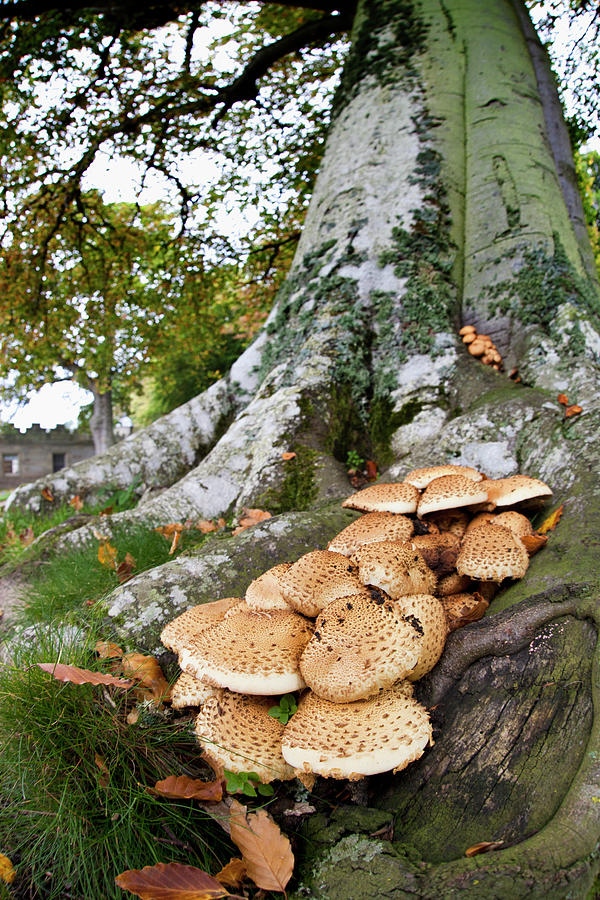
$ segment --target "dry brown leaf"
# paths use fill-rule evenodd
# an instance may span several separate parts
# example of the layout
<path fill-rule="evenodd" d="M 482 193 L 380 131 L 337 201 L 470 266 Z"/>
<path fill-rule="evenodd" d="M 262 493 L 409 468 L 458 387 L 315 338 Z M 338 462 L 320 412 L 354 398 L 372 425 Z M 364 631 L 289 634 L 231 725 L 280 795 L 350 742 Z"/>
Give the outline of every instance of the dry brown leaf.
<path fill-rule="evenodd" d="M 19 540 L 22 546 L 29 546 L 35 539 L 35 537 L 32 526 L 25 528 L 25 530 L 19 534 Z"/>
<path fill-rule="evenodd" d="M 254 881 L 257 886 L 266 890 L 284 891 L 293 871 L 294 858 L 288 838 L 284 836 L 278 826 L 265 810 L 247 814 L 247 808 L 232 799 L 230 818 L 231 838 L 241 851 L 246 867 L 248 877 Z"/>
<path fill-rule="evenodd" d="M 502 841 L 490 841 L 486 842 L 480 842 L 468 848 L 465 852 L 465 856 L 471 857 L 497 849 L 501 848 L 505 843 Z"/>
<path fill-rule="evenodd" d="M 0 854 L 0 880 L 7 884 L 11 884 L 16 876 L 16 872 L 11 861 L 7 856 Z"/>
<path fill-rule="evenodd" d="M 179 533 L 183 531 L 185 527 L 183 523 L 179 522 L 173 522 L 163 526 L 159 526 L 154 528 L 155 531 L 163 535 L 164 537 L 169 538 L 175 533 Z"/>
<path fill-rule="evenodd" d="M 557 402 L 562 405 L 566 406 L 570 405 L 566 395 L 564 393 L 560 393 L 557 397 Z"/>
<path fill-rule="evenodd" d="M 114 509 L 114 505 L 109 505 L 100 511 L 99 515 L 102 516 L 108 516 L 113 514 Z"/>
<path fill-rule="evenodd" d="M 180 541 L 181 537 L 181 532 L 174 532 L 171 544 L 169 551 L 169 555 L 172 555 L 175 551 Z"/>
<path fill-rule="evenodd" d="M 564 507 L 564 504 L 560 504 L 562 505 L 552 512 L 544 521 L 541 526 L 537 530 L 538 535 L 544 535 L 549 531 L 553 531 L 556 527 L 562 515 Z"/>
<path fill-rule="evenodd" d="M 121 584 L 129 580 L 135 570 L 136 564 L 135 558 L 128 552 L 127 552 L 123 561 L 116 567 L 116 572 L 118 579 Z"/>
<path fill-rule="evenodd" d="M 54 498 L 49 488 L 45 487 L 41 490 L 41 494 L 43 498 L 49 502 L 53 502 Z"/>
<path fill-rule="evenodd" d="M 206 782 L 199 779 L 193 779 L 186 776 L 176 776 L 172 775 L 156 783 L 153 790 L 162 796 L 172 799 L 195 799 L 207 802 L 221 802 L 223 795 L 223 784 L 221 780 Z"/>
<path fill-rule="evenodd" d="M 199 520 L 194 524 L 194 528 L 204 534 L 212 532 L 217 531 L 219 526 L 214 522 L 210 520 Z"/>
<path fill-rule="evenodd" d="M 159 863 L 153 866 L 147 866 L 140 870 L 128 870 L 118 875 L 115 880 L 117 886 L 133 893 L 144 900 L 215 900 L 222 897 L 229 896 L 228 892 L 217 880 L 198 868 L 177 863 Z"/>
<path fill-rule="evenodd" d="M 580 414 L 583 410 L 580 405 L 575 404 L 568 406 L 565 410 L 565 417 L 571 417 Z"/>
<path fill-rule="evenodd" d="M 139 682 L 136 686 L 136 693 L 141 695 L 144 699 L 159 701 L 166 699 L 170 691 L 169 687 L 158 662 L 154 657 L 134 652 L 124 655 L 121 663 L 123 674 L 132 678 Z"/>
<path fill-rule="evenodd" d="M 52 675 L 56 680 L 64 682 L 70 682 L 76 684 L 98 684 L 113 685 L 119 687 L 127 688 L 132 686 L 132 682 L 128 680 L 118 678 L 114 676 L 85 669 L 70 665 L 58 663 L 37 663 L 38 667 Z"/>
<path fill-rule="evenodd" d="M 377 476 L 377 467 L 375 462 L 371 460 L 367 460 L 365 463 L 365 475 L 368 481 L 376 480 Z"/>
<path fill-rule="evenodd" d="M 232 531 L 233 535 L 238 534 L 247 528 L 267 519 L 271 518 L 272 513 L 256 508 L 243 508 L 243 515 L 239 520 L 239 525 Z"/>
<path fill-rule="evenodd" d="M 219 882 L 230 887 L 240 887 L 246 875 L 246 866 L 242 859 L 236 858 L 232 858 L 227 865 L 223 867 L 215 877 Z"/>
<path fill-rule="evenodd" d="M 117 549 L 107 540 L 99 545 L 97 557 L 99 562 L 105 567 L 111 569 L 116 570 L 117 566 Z"/>
<path fill-rule="evenodd" d="M 529 557 L 531 557 L 546 545 L 548 539 L 545 535 L 535 533 L 521 537 L 521 540 L 527 550 Z"/>
<path fill-rule="evenodd" d="M 96 765 L 100 771 L 99 782 L 100 787 L 106 789 L 110 780 L 110 776 L 108 768 L 104 759 L 100 755 L 96 753 L 94 759 Z"/>
<path fill-rule="evenodd" d="M 70 505 L 77 511 L 81 510 L 84 504 L 79 495 L 77 494 L 69 501 L 69 505 Z"/>
<path fill-rule="evenodd" d="M 122 649 L 114 643 L 106 641 L 98 641 L 93 648 L 100 658 L 118 658 L 122 657 L 123 653 Z"/>
<path fill-rule="evenodd" d="M 296 452 L 286 451 L 288 452 L 283 452 L 281 455 L 282 460 L 287 461 L 288 461 L 296 457 Z"/>

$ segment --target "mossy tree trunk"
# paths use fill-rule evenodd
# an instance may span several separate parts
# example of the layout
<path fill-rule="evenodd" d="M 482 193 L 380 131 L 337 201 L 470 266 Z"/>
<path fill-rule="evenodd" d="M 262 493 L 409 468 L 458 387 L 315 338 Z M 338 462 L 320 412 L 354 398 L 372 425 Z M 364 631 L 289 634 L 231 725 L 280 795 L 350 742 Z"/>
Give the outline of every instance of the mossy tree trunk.
<path fill-rule="evenodd" d="M 600 432 L 598 377 L 600 302 L 569 181 L 569 163 L 551 125 L 558 113 L 543 59 L 518 0 L 495 0 L 483 9 L 479 0 L 370 0 L 359 5 L 351 50 L 338 96 L 327 148 L 295 263 L 262 335 L 232 375 L 194 403 L 184 463 L 212 442 L 213 446 L 181 481 L 174 444 L 161 422 L 136 437 L 138 451 L 124 464 L 127 442 L 97 462 L 103 475 L 133 476 L 145 440 L 144 473 L 161 472 L 165 491 L 124 516 L 158 523 L 197 515 L 214 516 L 249 504 L 277 511 L 312 507 L 308 513 L 276 517 L 256 530 L 138 576 L 112 594 L 107 609 L 123 631 L 152 646 L 162 621 L 192 603 L 215 598 L 215 577 L 221 597 L 238 591 L 269 564 L 299 556 L 295 526 L 302 523 L 304 550 L 322 545 L 344 522 L 323 501 L 348 492 L 341 461 L 349 449 L 365 450 L 387 464 L 387 477 L 396 479 L 414 466 L 446 461 L 476 465 L 494 478 L 521 471 L 547 480 L 565 509 L 559 527 L 522 582 L 501 593 L 483 621 L 452 636 L 441 664 L 419 689 L 433 710 L 437 744 L 405 774 L 369 779 L 362 806 L 316 816 L 299 836 L 297 897 L 353 899 L 368 897 L 586 897 L 597 872 L 596 851 L 600 833 L 600 773 L 597 546 L 600 539 L 597 449 Z M 520 384 L 483 366 L 467 354 L 456 333 L 466 321 L 494 337 L 508 370 L 519 368 Z M 79 471 L 94 489 L 90 468 L 69 470 L 50 486 L 55 494 L 75 492 Z M 503 841 L 502 849 L 465 860 L 466 847 L 483 840 Z M 584 409 L 568 420 L 556 398 L 560 391 Z M 14 495 L 12 503 L 38 502 L 39 485 Z M 162 470 L 155 461 L 164 437 L 170 464 Z M 171 415 L 184 435 L 186 409 Z M 281 452 L 296 451 L 292 469 L 281 462 Z"/>

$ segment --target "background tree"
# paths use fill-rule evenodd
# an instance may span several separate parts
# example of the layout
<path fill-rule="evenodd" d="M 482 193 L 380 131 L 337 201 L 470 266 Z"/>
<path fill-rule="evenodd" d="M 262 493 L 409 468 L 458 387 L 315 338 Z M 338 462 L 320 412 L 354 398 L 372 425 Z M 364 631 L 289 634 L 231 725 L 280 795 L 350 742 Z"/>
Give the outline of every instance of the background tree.
<path fill-rule="evenodd" d="M 493 0 L 482 17 L 480 0 L 369 0 L 358 5 L 323 159 L 294 262 L 263 330 L 226 376 L 198 397 L 94 462 L 62 473 L 56 492 L 93 491 L 98 479 L 143 477 L 147 485 L 171 486 L 111 523 L 176 521 L 234 513 L 257 504 L 287 515 L 133 579 L 106 598 L 106 613 L 129 640 L 154 647 L 161 621 L 186 606 L 219 596 L 242 596 L 250 580 L 268 567 L 325 543 L 347 519 L 338 502 L 349 491 L 343 463 L 347 449 L 362 442 L 393 480 L 416 466 L 445 460 L 474 465 L 495 477 L 521 470 L 548 481 L 564 514 L 547 548 L 533 560 L 526 578 L 499 594 L 484 620 L 450 638 L 442 663 L 418 688 L 436 726 L 436 745 L 404 775 L 371 778 L 357 804 L 326 802 L 299 840 L 299 896 L 325 898 L 368 896 L 557 898 L 593 896 L 600 832 L 598 682 L 598 486 L 600 299 L 566 130 L 545 54 L 519 0 Z M 504 358 L 505 373 L 494 372 L 470 357 L 456 334 L 466 321 L 492 335 Z M 170 125 L 179 111 L 184 136 L 194 131 L 178 94 L 171 104 L 150 89 L 149 110 L 132 113 L 132 129 L 156 125 L 161 107 Z M 240 77 L 203 102 L 222 118 L 242 79 L 246 94 L 254 95 L 247 68 L 274 53 L 257 49 Z M 504 842 L 497 852 L 465 859 L 465 848 L 487 838 Z M 38 483 L 15 492 L 11 505 L 42 505 Z M 581 414 L 566 419 L 558 392 L 581 406 Z M 336 17 L 324 12 L 309 20 L 325 30 Z M 91 535 L 85 528 L 63 538 L 65 544 Z M 280 454 L 289 449 L 297 454 L 286 469 Z M 516 367 L 520 382 L 506 377 Z"/>

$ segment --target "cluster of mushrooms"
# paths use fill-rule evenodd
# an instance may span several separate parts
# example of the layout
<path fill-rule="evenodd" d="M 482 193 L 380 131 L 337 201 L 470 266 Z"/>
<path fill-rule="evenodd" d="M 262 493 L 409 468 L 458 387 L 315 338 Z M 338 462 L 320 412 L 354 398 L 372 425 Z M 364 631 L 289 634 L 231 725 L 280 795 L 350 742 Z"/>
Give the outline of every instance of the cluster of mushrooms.
<path fill-rule="evenodd" d="M 177 653 L 183 673 L 173 688 L 173 707 L 201 707 L 194 728 L 208 761 L 217 772 L 255 772 L 263 783 L 297 777 L 309 785 L 316 775 L 354 780 L 389 770 L 397 772 L 421 756 L 433 737 L 427 711 L 413 696 L 413 683 L 432 669 L 441 657 L 448 631 L 481 617 L 502 580 L 522 578 L 538 545 L 529 518 L 514 509 L 541 503 L 552 492 L 543 482 L 520 474 L 492 481 L 471 467 L 445 465 L 413 470 L 402 483 L 376 483 L 352 495 L 341 505 L 364 513 L 330 541 L 326 550 L 313 550 L 294 562 L 277 565 L 250 583 L 244 598 L 225 598 L 190 608 L 166 626 L 160 637 L 167 648 Z M 295 714 L 285 724 L 272 714 L 282 695 L 301 691 Z"/>
<path fill-rule="evenodd" d="M 496 371 L 501 371 L 503 364 L 502 358 L 496 346 L 489 335 L 478 333 L 474 325 L 466 325 L 460 329 L 459 334 L 462 338 L 463 343 L 467 346 L 468 352 L 473 356 L 480 359 L 483 364 L 492 366 Z"/>

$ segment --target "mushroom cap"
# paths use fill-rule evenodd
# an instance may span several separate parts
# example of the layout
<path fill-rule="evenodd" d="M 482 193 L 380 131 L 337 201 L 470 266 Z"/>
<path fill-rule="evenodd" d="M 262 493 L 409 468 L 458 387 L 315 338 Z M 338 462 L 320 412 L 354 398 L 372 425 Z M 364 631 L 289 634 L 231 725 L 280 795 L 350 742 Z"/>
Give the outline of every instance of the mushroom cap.
<path fill-rule="evenodd" d="M 313 632 L 313 624 L 294 611 L 273 610 L 257 611 L 241 606 L 229 614 L 227 618 L 191 638 L 180 650 L 180 666 L 186 672 L 210 684 L 236 692 L 259 695 L 279 695 L 302 688 L 304 684 L 299 668 L 299 659 Z"/>
<path fill-rule="evenodd" d="M 281 592 L 281 577 L 290 567 L 291 563 L 282 563 L 271 568 L 250 583 L 245 594 L 245 602 L 251 609 L 275 609 L 290 610 L 291 608 L 284 598 Z"/>
<path fill-rule="evenodd" d="M 430 594 L 434 592 L 436 584 L 436 576 L 426 564 L 421 554 L 411 542 L 393 542 L 389 541 L 360 547 L 350 559 L 358 565 L 359 580 L 365 585 L 372 585 L 384 591 L 395 599 L 404 594 L 414 594 L 419 593 Z"/>
<path fill-rule="evenodd" d="M 408 681 L 415 681 L 421 678 L 433 668 L 441 657 L 445 644 L 448 631 L 448 627 L 444 607 L 439 599 L 433 596 L 424 594 L 401 596 L 396 602 L 401 608 L 405 617 L 421 630 L 423 637 L 421 650 L 417 664 L 407 675 Z"/>
<path fill-rule="evenodd" d="M 476 514 L 469 523 L 466 530 L 466 533 L 470 533 L 474 529 L 486 524 L 495 523 L 495 521 L 497 514 L 493 512 L 487 512 L 483 511 Z"/>
<path fill-rule="evenodd" d="M 454 571 L 460 547 L 460 541 L 458 537 L 449 531 L 440 534 L 422 535 L 415 536 L 409 541 L 418 549 L 426 564 L 438 577 L 447 575 Z"/>
<path fill-rule="evenodd" d="M 181 647 L 191 637 L 218 622 L 222 621 L 229 610 L 243 603 L 242 598 L 226 598 L 205 603 L 190 608 L 166 625 L 162 631 L 160 637 L 163 644 L 171 651 L 178 653 Z"/>
<path fill-rule="evenodd" d="M 434 480 L 440 477 L 451 475 L 460 475 L 469 479 L 475 482 L 481 481 L 485 476 L 473 467 L 449 464 L 447 465 L 439 465 L 414 469 L 405 476 L 404 482 L 411 484 L 421 490 L 423 490 Z"/>
<path fill-rule="evenodd" d="M 413 697 L 411 686 L 406 681 L 389 689 L 382 691 L 372 698 L 344 704 L 333 704 L 308 690 L 300 699 L 298 710 L 285 727 L 282 744 L 283 757 L 300 772 L 311 772 L 327 777 L 355 780 L 392 769 L 397 772 L 421 757 L 426 746 L 432 742 L 432 731 L 426 710 Z"/>
<path fill-rule="evenodd" d="M 375 589 L 332 601 L 317 619 L 313 636 L 303 652 L 300 662 L 300 669 L 306 683 L 317 695 L 334 703 L 346 703 L 370 696 L 404 678 L 416 665 L 420 657 L 423 643 L 422 630 L 411 617 L 406 617 L 402 608 L 382 592 Z"/>
<path fill-rule="evenodd" d="M 358 578 L 356 567 L 343 554 L 325 550 L 315 550 L 303 555 L 282 575 L 280 580 L 282 593 L 286 601 L 296 610 L 306 616 L 316 617 L 326 605 L 339 597 L 359 592 L 363 587 Z"/>
<path fill-rule="evenodd" d="M 246 772 L 255 772 L 264 784 L 276 779 L 287 780 L 295 777 L 293 769 L 285 762 L 280 748 L 284 729 L 283 724 L 268 714 L 268 710 L 278 702 L 277 698 L 250 696 L 223 691 L 219 697 L 210 698 L 204 703 L 195 723 L 195 733 L 203 748 L 204 754 L 209 763 L 220 773 L 225 769 L 233 773 Z"/>
<path fill-rule="evenodd" d="M 522 578 L 528 567 L 529 559 L 527 551 L 519 538 L 508 529 L 495 524 L 487 524 L 470 532 L 465 536 L 457 562 L 457 572 L 478 580 L 499 582 L 508 577 Z"/>
<path fill-rule="evenodd" d="M 343 507 L 361 510 L 366 512 L 385 511 L 403 514 L 416 512 L 419 492 L 412 484 L 404 483 L 381 483 L 373 484 L 352 495 L 342 502 Z"/>
<path fill-rule="evenodd" d="M 440 510 L 453 509 L 485 502 L 487 498 L 487 491 L 483 485 L 490 482 L 483 482 L 477 483 L 463 475 L 446 475 L 432 480 L 424 491 L 418 504 L 417 515 L 420 517 Z"/>
<path fill-rule="evenodd" d="M 489 602 L 477 592 L 469 593 L 459 592 L 441 598 L 448 624 L 449 630 L 452 631 L 476 621 L 482 618 L 489 606 Z"/>
<path fill-rule="evenodd" d="M 497 507 L 506 507 L 525 501 L 553 495 L 551 489 L 543 481 L 524 475 L 519 474 L 500 479 L 491 479 L 486 481 L 488 500 Z"/>
<path fill-rule="evenodd" d="M 179 709 L 191 706 L 200 706 L 210 697 L 218 697 L 223 693 L 223 689 L 214 687 L 204 683 L 191 675 L 183 672 L 173 686 L 171 694 L 171 702 L 172 708 Z"/>
<path fill-rule="evenodd" d="M 414 527 L 412 521 L 404 515 L 386 512 L 365 513 L 345 528 L 329 542 L 327 549 L 336 552 L 349 556 L 361 546 L 388 540 L 405 541 L 409 539 L 413 533 Z"/>
<path fill-rule="evenodd" d="M 440 532 L 453 534 L 460 539 L 464 536 L 470 521 L 470 515 L 464 510 L 458 509 L 443 511 L 431 514 L 427 521 L 430 526 L 435 525 Z"/>
<path fill-rule="evenodd" d="M 497 515 L 494 520 L 494 524 L 506 527 L 516 535 L 521 538 L 533 534 L 533 527 L 529 519 L 524 515 L 514 510 L 508 510 Z"/>
<path fill-rule="evenodd" d="M 437 596 L 441 598 L 453 594 L 467 591 L 472 583 L 471 579 L 465 575 L 459 575 L 456 571 L 439 579 L 436 592 Z"/>

